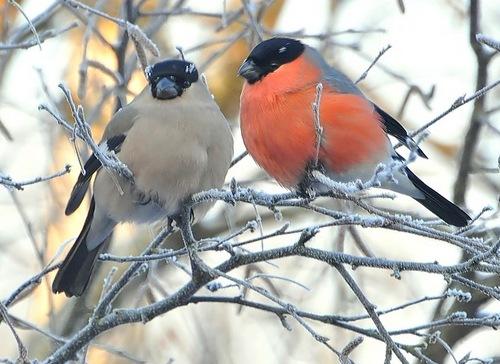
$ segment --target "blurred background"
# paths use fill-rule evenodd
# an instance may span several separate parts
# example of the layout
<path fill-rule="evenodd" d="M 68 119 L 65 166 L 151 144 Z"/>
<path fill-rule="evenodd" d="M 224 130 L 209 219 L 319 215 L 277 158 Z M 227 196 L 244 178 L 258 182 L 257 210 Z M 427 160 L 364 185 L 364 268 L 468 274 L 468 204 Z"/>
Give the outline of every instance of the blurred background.
<path fill-rule="evenodd" d="M 48 114 L 37 109 L 42 103 L 71 121 L 71 114 L 57 85 L 62 82 L 71 89 L 75 101 L 83 106 L 95 140 L 99 140 L 106 123 L 119 106 L 129 101 L 147 84 L 137 64 L 134 48 L 114 22 L 61 3 L 47 0 L 16 1 L 34 23 L 43 44 L 9 51 L 1 46 L 11 43 L 33 42 L 33 36 L 20 11 L 7 0 L 0 0 L 0 173 L 21 181 L 62 171 L 67 163 L 73 167 L 71 173 L 47 182 L 26 186 L 22 192 L 0 187 L 0 295 L 3 299 L 62 252 L 60 247 L 76 238 L 85 217 L 88 200 L 73 216 L 64 217 L 64 207 L 80 168 L 70 137 Z M 359 85 L 368 97 L 397 118 L 410 131 L 418 128 L 449 108 L 458 97 L 476 91 L 477 60 L 469 39 L 469 1 L 323 0 L 264 0 L 244 2 L 262 25 L 266 38 L 276 34 L 291 34 L 320 49 L 330 63 L 345 72 L 351 79 L 357 79 L 386 44 L 392 46 Z M 312 363 L 335 362 L 335 356 L 290 319 L 291 331 L 286 331 L 275 315 L 227 304 L 206 303 L 180 308 L 148 323 L 124 326 L 98 337 L 88 349 L 87 363 L 146 363 Z M 118 18 L 130 17 L 149 34 L 160 49 L 162 57 L 178 57 L 177 47 L 205 73 L 210 88 L 232 128 L 236 143 L 235 156 L 244 151 L 238 127 L 239 96 L 242 82 L 235 73 L 256 40 L 240 0 L 141 1 L 141 14 L 128 14 L 125 0 L 83 2 Z M 473 102 L 461 107 L 431 127 L 422 147 L 430 159 L 415 161 L 413 170 L 444 196 L 460 201 L 473 215 L 490 205 L 486 227 L 498 238 L 498 217 L 500 133 L 500 88 L 489 92 L 484 104 L 485 124 L 481 126 L 465 196 L 454 191 L 464 139 L 471 121 Z M 99 295 L 104 277 L 113 264 L 123 271 L 124 264 L 103 262 L 88 294 L 80 299 L 68 299 L 49 290 L 53 274 L 8 310 L 17 319 L 18 331 L 32 358 L 45 358 L 57 345 L 47 335 L 26 327 L 24 321 L 63 337 L 83 326 Z M 347 286 L 326 266 L 297 257 L 240 270 L 239 275 L 263 272 L 291 277 L 310 290 L 282 281 L 258 282 L 304 309 L 318 313 L 351 315 L 365 312 Z M 359 229 L 355 231 L 376 257 L 452 264 L 461 259 L 461 251 L 441 242 L 383 229 Z M 397 281 L 386 271 L 360 268 L 353 273 L 367 295 L 382 309 L 422 297 L 441 294 L 448 283 L 441 277 L 409 272 Z M 155 263 L 154 273 L 131 285 L 117 304 L 129 307 L 143 305 L 175 291 L 189 277 L 176 266 Z M 198 237 L 216 236 L 236 229 L 256 217 L 252 205 L 225 206 L 219 203 L 195 229 Z M 456 356 L 494 357 L 500 353 L 500 333 L 489 329 L 463 331 L 451 344 Z M 430 301 L 382 318 L 389 330 L 427 323 L 447 310 L 454 303 Z M 121 255 L 138 254 L 155 235 L 157 227 L 124 225 L 116 231 L 110 251 Z M 230 170 L 228 178 L 269 192 L 281 190 L 247 157 Z M 262 209 L 263 232 L 274 230 L 288 220 L 293 229 L 328 220 L 291 209 L 283 210 L 281 219 Z M 342 243 L 340 228 L 324 229 L 310 244 L 327 249 L 342 249 L 351 254 L 361 254 L 348 233 Z M 481 6 L 480 31 L 500 40 L 500 4 L 496 1 L 482 1 Z M 383 362 L 384 345 L 367 339 L 351 356 L 358 363 Z M 332 326 L 312 324 L 335 348 L 343 348 L 356 334 Z M 409 198 L 398 196 L 397 200 L 378 203 L 389 210 L 429 217 L 428 213 Z M 17 345 L 5 323 L 0 326 L 0 358 L 16 359 Z M 488 66 L 488 84 L 500 78 L 500 57 L 494 57 Z M 483 301 L 476 312 L 500 312 L 498 302 Z M 432 354 L 436 362 L 454 362 L 442 347 Z M 285 236 L 265 242 L 267 248 L 291 243 Z M 171 238 L 167 247 L 181 247 L 179 237 Z M 89 153 L 85 145 L 76 143 L 84 159 Z M 207 262 L 217 262 L 217 255 L 206 254 Z M 372 322 L 365 319 L 360 325 L 371 328 Z M 407 343 L 419 342 L 413 337 L 408 337 Z"/>

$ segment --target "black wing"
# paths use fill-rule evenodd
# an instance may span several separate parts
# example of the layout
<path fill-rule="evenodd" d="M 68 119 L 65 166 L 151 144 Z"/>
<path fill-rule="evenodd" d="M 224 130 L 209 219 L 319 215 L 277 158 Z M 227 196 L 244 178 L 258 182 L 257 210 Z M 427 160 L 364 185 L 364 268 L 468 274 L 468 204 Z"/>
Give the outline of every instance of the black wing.
<path fill-rule="evenodd" d="M 381 120 L 385 128 L 387 133 L 393 136 L 404 145 L 409 148 L 413 148 L 408 142 L 408 140 L 412 140 L 403 126 L 395 119 L 383 110 L 376 105 L 374 105 L 376 112 L 381 116 Z M 428 159 L 424 152 L 417 146 L 417 150 L 416 151 L 419 156 L 423 158 Z"/>
<path fill-rule="evenodd" d="M 101 163 L 93 153 L 84 165 L 85 174 L 80 173 L 76 183 L 72 191 L 65 210 L 65 214 L 68 215 L 72 214 L 80 205 L 89 186 L 93 174 L 100 169 Z M 106 141 L 108 150 L 118 152 L 126 137 L 123 133 L 112 137 Z"/>

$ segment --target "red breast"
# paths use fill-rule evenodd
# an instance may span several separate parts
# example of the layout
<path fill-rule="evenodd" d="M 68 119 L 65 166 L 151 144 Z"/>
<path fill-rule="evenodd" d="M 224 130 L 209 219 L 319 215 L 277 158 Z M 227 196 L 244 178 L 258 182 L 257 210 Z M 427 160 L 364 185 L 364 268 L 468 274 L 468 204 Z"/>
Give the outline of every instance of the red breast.
<path fill-rule="evenodd" d="M 314 160 L 316 151 L 316 138 L 312 105 L 316 96 L 316 85 L 322 81 L 323 87 L 320 108 L 320 120 L 324 131 L 319 156 L 320 162 L 333 173 L 344 173 L 374 159 L 382 161 L 387 153 L 387 137 L 372 106 L 366 99 L 359 95 L 340 93 L 334 89 L 323 79 L 321 70 L 305 53 L 291 62 L 283 65 L 257 82 L 250 84 L 245 82 L 241 97 L 240 113 L 241 131 L 246 148 L 259 165 L 282 185 L 288 187 L 296 186 L 300 182 L 308 163 Z"/>

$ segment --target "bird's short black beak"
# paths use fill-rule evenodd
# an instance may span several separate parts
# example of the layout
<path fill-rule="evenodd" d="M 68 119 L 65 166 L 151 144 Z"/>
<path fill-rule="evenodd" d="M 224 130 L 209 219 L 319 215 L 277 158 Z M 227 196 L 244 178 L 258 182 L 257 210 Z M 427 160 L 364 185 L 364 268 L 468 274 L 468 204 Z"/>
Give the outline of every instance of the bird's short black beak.
<path fill-rule="evenodd" d="M 241 66 L 238 71 L 238 75 L 239 75 L 245 78 L 249 83 L 253 83 L 261 79 L 262 74 L 259 68 L 254 62 L 253 60 L 247 60 L 249 59 L 245 60 Z"/>
<path fill-rule="evenodd" d="M 158 81 L 154 87 L 153 93 L 153 97 L 163 100 L 172 99 L 182 95 L 183 89 L 173 81 L 168 78 L 164 77 Z"/>

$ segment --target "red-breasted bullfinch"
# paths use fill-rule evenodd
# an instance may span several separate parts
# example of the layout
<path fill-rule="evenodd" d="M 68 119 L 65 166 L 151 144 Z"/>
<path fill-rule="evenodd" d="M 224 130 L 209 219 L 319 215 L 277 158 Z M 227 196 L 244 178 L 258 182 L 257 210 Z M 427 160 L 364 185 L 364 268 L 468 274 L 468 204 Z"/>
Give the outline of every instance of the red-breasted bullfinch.
<path fill-rule="evenodd" d="M 82 294 L 89 282 L 94 265 L 108 238 L 118 223 L 128 221 L 140 223 L 157 221 L 178 214 L 182 204 L 193 193 L 222 186 L 233 154 L 233 138 L 228 124 L 204 83 L 198 79 L 198 71 L 193 63 L 179 60 L 165 60 L 147 68 L 148 86 L 130 103 L 115 114 L 104 131 L 101 146 L 114 151 L 122 162 L 126 164 L 133 174 L 133 182 L 103 169 L 98 159 L 93 155 L 89 158 L 84 167 L 86 173 L 79 176 L 71 194 L 65 213 L 69 215 L 79 207 L 89 186 L 93 174 L 96 175 L 89 211 L 81 232 L 56 275 L 52 288 L 55 293 L 64 291 L 67 296 L 78 296 Z M 197 206 L 193 212 L 195 219 L 201 219 L 211 204 Z"/>
<path fill-rule="evenodd" d="M 323 84 L 319 113 L 320 122 L 323 130 L 317 163 L 319 169 L 325 172 L 334 181 L 347 182 L 359 179 L 365 181 L 372 177 L 377 166 L 381 163 L 388 165 L 395 159 L 401 159 L 390 144 L 388 133 L 410 148 L 414 144 L 403 127 L 392 117 L 366 98 L 356 85 L 345 75 L 327 64 L 318 51 L 294 39 L 286 38 L 273 38 L 262 42 L 255 47 L 239 69 L 239 74 L 246 79 L 240 99 L 240 120 L 242 137 L 247 150 L 258 164 L 282 185 L 289 188 L 301 188 L 310 181 L 309 170 L 316 163 L 317 147 L 317 136 L 312 105 L 316 97 L 316 88 L 319 83 Z M 465 212 L 425 184 L 408 167 L 394 173 L 397 183 L 390 181 L 383 182 L 381 187 L 410 196 L 447 223 L 461 227 L 467 225 L 470 218 Z M 417 154 L 426 157 L 418 147 Z"/>

